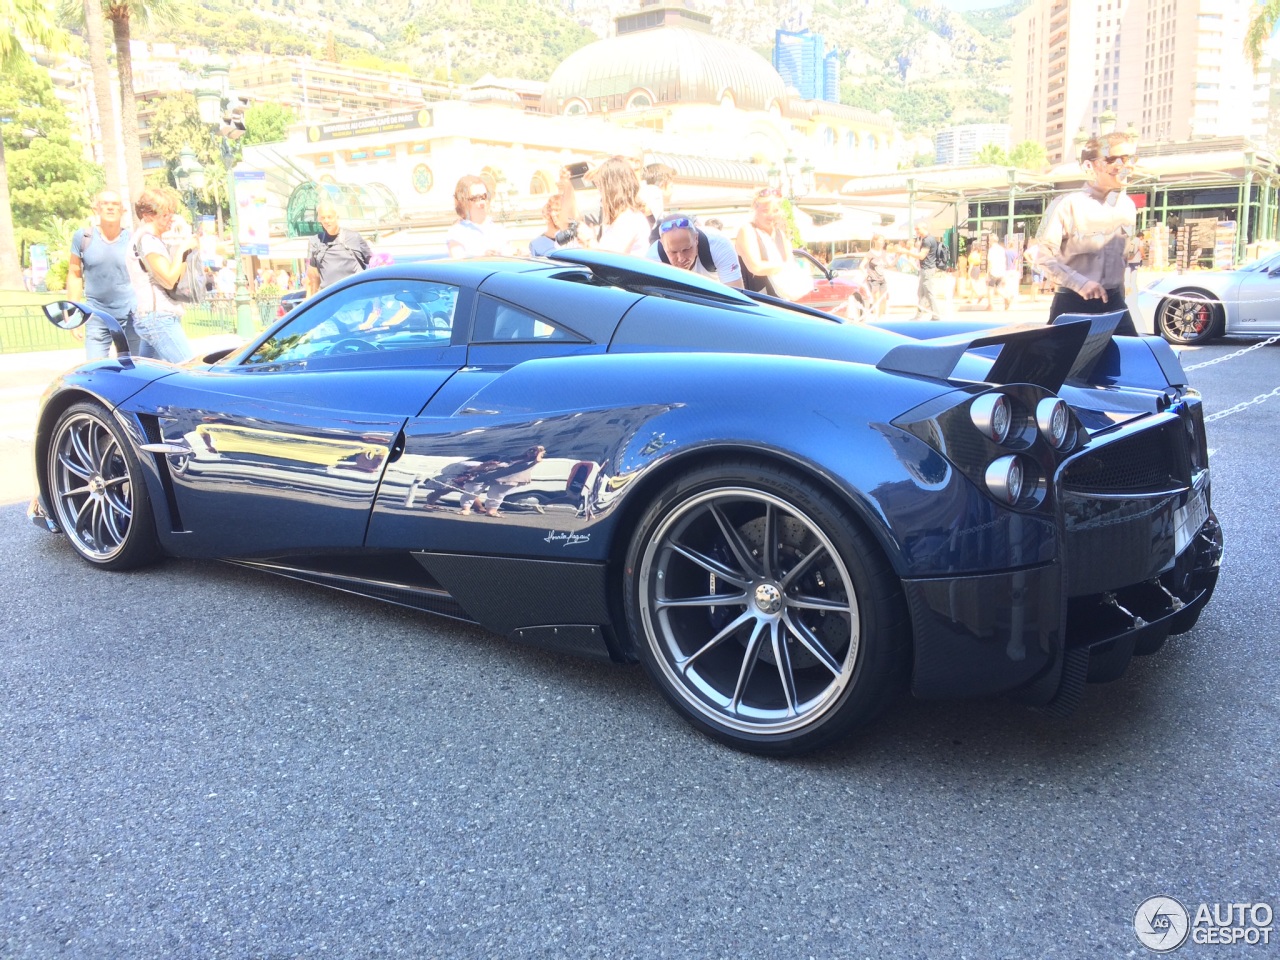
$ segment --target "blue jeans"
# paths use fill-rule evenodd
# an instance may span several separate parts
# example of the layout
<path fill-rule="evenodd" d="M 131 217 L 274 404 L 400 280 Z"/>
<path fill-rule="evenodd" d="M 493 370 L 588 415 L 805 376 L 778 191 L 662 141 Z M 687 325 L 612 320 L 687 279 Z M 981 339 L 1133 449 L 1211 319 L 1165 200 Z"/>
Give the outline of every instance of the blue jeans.
<path fill-rule="evenodd" d="M 104 359 L 110 355 L 113 344 L 112 336 L 105 323 L 91 315 L 84 327 L 86 354 L 88 360 Z M 132 315 L 117 319 L 125 334 L 130 354 L 134 356 L 149 356 L 146 345 L 138 335 Z"/>
<path fill-rule="evenodd" d="M 149 313 L 136 315 L 134 325 L 140 338 L 156 357 L 174 363 L 181 363 L 191 358 L 194 353 L 177 315 L 165 313 Z M 148 355 L 144 349 L 141 355 Z"/>

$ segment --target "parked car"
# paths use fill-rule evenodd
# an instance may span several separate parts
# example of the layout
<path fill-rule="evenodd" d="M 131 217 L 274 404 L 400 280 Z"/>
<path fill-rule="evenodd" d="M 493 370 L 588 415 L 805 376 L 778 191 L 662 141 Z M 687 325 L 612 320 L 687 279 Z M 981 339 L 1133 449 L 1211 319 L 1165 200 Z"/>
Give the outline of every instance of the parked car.
<path fill-rule="evenodd" d="M 1280 332 L 1280 252 L 1252 262 L 1236 270 L 1220 271 L 1194 271 L 1166 276 L 1151 283 L 1137 293 L 1134 319 L 1139 332 L 1157 334 L 1176 344 L 1200 344 L 1224 335 L 1268 335 Z"/>
<path fill-rule="evenodd" d="M 860 321 L 867 318 L 871 300 L 870 293 L 864 282 L 857 277 L 837 276 L 827 267 L 805 250 L 797 249 L 792 252 L 796 262 L 809 271 L 813 281 L 813 289 L 796 302 L 831 313 L 851 321 Z"/>
<path fill-rule="evenodd" d="M 1155 338 L 1112 337 L 1117 314 L 1023 327 L 902 322 L 899 333 L 782 305 L 643 259 L 569 249 L 542 259 L 439 260 L 372 269 L 327 288 L 249 343 L 183 366 L 129 356 L 123 331 L 105 316 L 120 357 L 90 362 L 59 377 L 44 397 L 34 443 L 39 492 L 28 514 L 95 568 L 123 571 L 171 557 L 213 558 L 482 625 L 515 641 L 644 665 L 663 695 L 693 725 L 735 748 L 779 755 L 818 747 L 870 722 L 905 687 L 921 698 L 1007 695 L 1060 712 L 1072 708 L 1086 680 L 1105 681 L 1193 625 L 1215 588 L 1223 544 L 1212 500 L 1201 403 L 1169 345 Z M 85 322 L 89 308 L 62 302 L 46 309 L 61 327 Z"/>

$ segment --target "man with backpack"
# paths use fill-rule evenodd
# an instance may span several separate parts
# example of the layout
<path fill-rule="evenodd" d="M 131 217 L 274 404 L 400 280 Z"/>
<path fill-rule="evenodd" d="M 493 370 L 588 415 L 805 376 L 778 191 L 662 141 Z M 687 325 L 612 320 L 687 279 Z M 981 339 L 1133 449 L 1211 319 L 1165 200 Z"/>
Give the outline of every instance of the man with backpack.
<path fill-rule="evenodd" d="M 330 200 L 321 200 L 316 206 L 316 215 L 322 230 L 309 241 L 305 284 L 308 297 L 340 280 L 367 269 L 373 254 L 367 242 L 358 232 L 341 227 L 336 207 Z"/>
<path fill-rule="evenodd" d="M 67 298 L 75 302 L 85 301 L 93 310 L 113 316 L 124 328 L 131 352 L 136 353 L 141 344 L 133 323 L 137 300 L 129 268 L 131 236 L 129 231 L 122 226 L 124 208 L 119 194 L 109 190 L 98 193 L 92 205 L 98 224 L 78 231 L 72 238 L 67 277 Z M 110 332 L 102 321 L 91 317 L 82 329 L 88 360 L 106 358 L 110 353 L 112 342 Z"/>
<path fill-rule="evenodd" d="M 917 261 L 919 273 L 917 313 L 913 319 L 938 321 L 942 319 L 938 302 L 937 282 L 939 241 L 930 234 L 928 220 L 920 219 L 914 224 L 917 243 L 915 247 L 900 247 L 901 252 L 908 257 Z"/>
<path fill-rule="evenodd" d="M 699 230 L 694 219 L 686 214 L 673 214 L 657 222 L 658 240 L 651 245 L 647 258 L 717 280 L 730 287 L 739 288 L 743 286 L 741 265 L 734 245 L 723 236 Z"/>

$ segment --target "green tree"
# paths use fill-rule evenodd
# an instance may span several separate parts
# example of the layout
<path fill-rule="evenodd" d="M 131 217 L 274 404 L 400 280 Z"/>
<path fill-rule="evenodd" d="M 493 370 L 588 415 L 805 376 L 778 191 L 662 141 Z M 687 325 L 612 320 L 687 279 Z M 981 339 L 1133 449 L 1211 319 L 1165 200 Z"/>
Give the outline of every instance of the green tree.
<path fill-rule="evenodd" d="M 198 197 L 199 205 L 215 210 L 220 220 L 227 210 L 225 199 L 225 170 L 221 150 L 221 139 L 200 119 L 196 98 L 190 93 L 164 95 L 149 102 L 154 109 L 150 124 L 149 133 L 153 150 L 165 161 L 164 185 L 176 186 L 175 172 L 183 149 L 190 147 L 206 171 L 206 186 Z M 158 178 L 152 175 L 153 183 Z"/>
<path fill-rule="evenodd" d="M 979 165 L 989 165 L 1008 166 L 1010 162 L 1009 156 L 1004 149 L 997 144 L 987 143 L 974 155 L 973 163 Z"/>
<path fill-rule="evenodd" d="M 123 143 L 128 193 L 136 198 L 144 186 L 132 67 L 131 44 L 134 24 L 165 26 L 174 23 L 185 10 L 181 0 L 70 0 L 62 0 L 62 17 L 68 23 L 84 27 L 90 38 L 90 55 L 94 53 L 94 27 L 87 22 L 93 11 L 100 12 L 111 23 L 116 54 L 120 105 L 120 136 Z M 100 78 L 94 73 L 96 87 Z M 103 113 L 100 101 L 98 110 Z"/>
<path fill-rule="evenodd" d="M 29 68 L 29 59 L 19 41 L 26 39 L 53 49 L 61 49 L 65 42 L 63 32 L 58 28 L 51 0 L 0 0 L 0 95 L 6 96 L 14 84 L 15 74 Z M 7 166 L 5 137 L 0 137 L 0 288 L 22 289 L 22 277 L 10 198 L 10 183 Z M 14 124 L 14 118 L 0 105 L 0 122 L 6 132 Z M 21 137 L 23 129 L 19 124 L 17 132 Z"/>
<path fill-rule="evenodd" d="M 243 146 L 286 140 L 289 126 L 298 121 L 292 110 L 275 102 L 259 102 L 248 107 L 244 115 L 245 133 L 241 142 Z"/>
<path fill-rule="evenodd" d="M 1020 169 L 1034 172 L 1042 170 L 1048 165 L 1047 153 L 1042 144 L 1033 140 L 1025 140 L 1014 146 L 1009 152 L 1008 161 L 1011 165 Z"/>
<path fill-rule="evenodd" d="M 1280 0 L 1267 0 L 1256 8 L 1247 31 L 1245 43 L 1246 53 L 1255 67 L 1263 60 L 1265 49 L 1280 22 Z"/>
<path fill-rule="evenodd" d="M 70 125 L 61 104 L 56 98 L 47 70 L 32 64 L 6 73 L 6 83 L 0 86 L 0 118 L 7 120 L 0 128 L 6 159 L 7 198 L 11 216 L 10 233 L 16 248 L 16 241 L 37 242 L 42 239 L 46 222 L 53 217 L 83 222 L 89 211 L 89 198 L 102 184 L 101 168 L 85 162 L 80 145 L 72 141 Z"/>

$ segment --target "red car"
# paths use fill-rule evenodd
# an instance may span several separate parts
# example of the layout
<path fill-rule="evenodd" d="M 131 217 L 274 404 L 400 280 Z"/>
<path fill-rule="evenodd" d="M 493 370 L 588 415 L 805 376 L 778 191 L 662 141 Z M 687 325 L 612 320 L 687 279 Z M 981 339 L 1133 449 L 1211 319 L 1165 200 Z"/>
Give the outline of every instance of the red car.
<path fill-rule="evenodd" d="M 804 250 L 798 248 L 792 252 L 796 262 L 808 269 L 814 281 L 813 289 L 798 300 L 798 303 L 831 313 L 853 322 L 861 322 L 869 313 L 871 298 L 869 289 L 858 276 L 841 276 L 834 274 L 820 261 Z"/>

